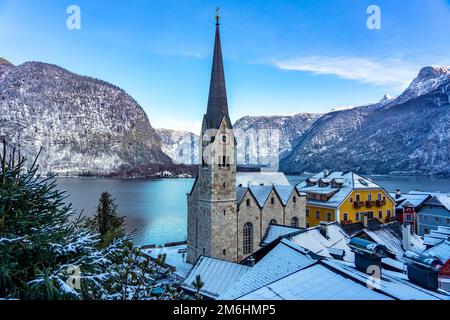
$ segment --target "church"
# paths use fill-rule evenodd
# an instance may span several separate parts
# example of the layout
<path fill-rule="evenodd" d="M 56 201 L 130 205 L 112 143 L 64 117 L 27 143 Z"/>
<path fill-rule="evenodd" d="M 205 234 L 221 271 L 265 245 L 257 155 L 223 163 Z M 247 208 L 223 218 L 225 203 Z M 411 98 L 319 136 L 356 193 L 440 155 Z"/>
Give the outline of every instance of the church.
<path fill-rule="evenodd" d="M 228 111 L 228 104 L 220 34 L 219 13 L 216 17 L 216 29 L 210 89 L 207 110 L 203 120 L 199 143 L 200 153 L 200 161 L 198 175 L 191 191 L 188 195 L 188 214 L 187 261 L 193 265 L 201 255 L 235 262 L 243 260 L 258 249 L 270 224 L 304 228 L 306 224 L 306 194 L 300 192 L 290 184 L 283 173 L 273 172 L 245 173 L 237 172 L 237 145 Z"/>

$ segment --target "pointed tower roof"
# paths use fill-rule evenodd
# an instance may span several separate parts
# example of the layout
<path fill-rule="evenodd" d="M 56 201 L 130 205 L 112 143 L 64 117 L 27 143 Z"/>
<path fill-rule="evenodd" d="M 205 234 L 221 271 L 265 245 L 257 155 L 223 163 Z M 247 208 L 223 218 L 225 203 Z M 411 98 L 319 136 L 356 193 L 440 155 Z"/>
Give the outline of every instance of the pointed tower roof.
<path fill-rule="evenodd" d="M 216 31 L 211 79 L 210 88 L 206 118 L 207 125 L 209 129 L 216 129 L 219 127 L 220 123 L 224 117 L 229 118 L 227 97 L 226 88 L 225 77 L 222 53 L 220 33 L 219 13 L 217 10 L 216 23 Z"/>

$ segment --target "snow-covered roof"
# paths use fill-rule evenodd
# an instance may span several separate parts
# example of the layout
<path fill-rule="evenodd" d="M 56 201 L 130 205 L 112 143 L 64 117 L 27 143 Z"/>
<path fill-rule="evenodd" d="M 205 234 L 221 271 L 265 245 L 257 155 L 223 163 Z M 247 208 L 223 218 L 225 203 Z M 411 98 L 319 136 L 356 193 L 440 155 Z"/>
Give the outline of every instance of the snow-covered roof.
<path fill-rule="evenodd" d="M 427 290 L 410 282 L 406 274 L 399 272 L 391 271 L 383 269 L 382 272 L 382 278 L 377 289 L 377 291 L 392 298 L 400 300 L 449 300 L 450 296 Z M 343 261 L 325 259 L 320 262 L 344 274 L 352 279 L 359 281 L 365 284 L 370 283 L 374 283 L 372 276 L 357 270 L 354 264 Z"/>
<path fill-rule="evenodd" d="M 288 241 L 283 240 L 253 267 L 241 277 L 237 282 L 230 286 L 227 291 L 218 298 L 221 300 L 230 300 L 237 299 L 264 286 L 300 270 L 315 263 L 315 260 L 306 255 L 303 249 Z"/>
<path fill-rule="evenodd" d="M 449 211 L 450 211 L 450 195 L 437 195 L 436 197 L 439 202 Z"/>
<path fill-rule="evenodd" d="M 439 227 L 435 230 L 431 230 L 430 234 L 428 234 L 424 235 L 424 244 L 428 246 L 432 246 L 436 245 L 449 238 L 450 238 L 450 227 L 438 226 Z"/>
<path fill-rule="evenodd" d="M 354 261 L 354 254 L 348 245 L 350 239 L 338 222 L 334 222 L 327 225 L 328 231 L 328 238 L 324 237 L 321 232 L 321 226 L 310 228 L 289 238 L 294 243 L 305 249 L 323 257 L 332 258 L 333 250 L 343 250 L 345 253 L 344 260 L 352 262 Z M 330 253 L 330 249 L 332 249 Z"/>
<path fill-rule="evenodd" d="M 441 205 L 445 207 L 449 212 L 450 210 L 450 193 L 430 192 L 429 192 L 412 191 L 408 193 L 411 195 L 427 195 L 432 198 L 427 201 L 426 204 L 431 205 Z"/>
<path fill-rule="evenodd" d="M 253 195 L 257 202 L 260 207 L 263 208 L 268 199 L 268 198 L 270 194 L 273 190 L 274 189 L 272 186 L 268 186 L 250 185 L 249 189 Z"/>
<path fill-rule="evenodd" d="M 308 186 L 307 180 L 299 183 L 296 187 L 299 192 L 319 194 L 333 194 L 327 202 L 310 200 L 307 202 L 312 205 L 316 204 L 321 206 L 325 205 L 329 207 L 335 208 L 339 207 L 344 200 L 350 195 L 353 190 L 379 189 L 383 189 L 383 188 L 369 179 L 361 176 L 350 171 L 342 172 L 337 171 L 332 173 L 322 172 L 312 177 L 310 180 L 314 181 L 322 179 L 333 180 L 337 180 L 342 183 L 341 188 L 332 188 L 332 184 L 325 187 L 319 187 L 318 185 Z"/>
<path fill-rule="evenodd" d="M 295 232 L 298 232 L 303 229 L 292 227 L 279 225 L 275 225 L 271 224 L 267 229 L 267 230 L 264 237 L 261 242 L 260 246 L 265 246 L 271 243 L 281 237 L 284 236 L 288 235 Z"/>
<path fill-rule="evenodd" d="M 382 270 L 382 278 L 379 284 L 374 283 L 372 277 L 365 273 L 358 271 L 353 263 L 326 258 L 318 260 L 311 259 L 299 246 L 284 238 L 280 243 L 224 293 L 218 299 L 261 300 L 382 300 L 388 299 L 409 300 L 437 300 L 441 299 L 448 300 L 450 296 L 422 288 L 410 282 L 404 273 L 386 270 Z M 373 290 L 368 288 L 367 283 L 372 283 L 380 286 Z"/>
<path fill-rule="evenodd" d="M 284 186 L 276 185 L 275 188 L 276 193 L 277 193 L 281 200 L 283 205 L 286 206 L 295 189 L 295 187 L 293 186 Z"/>
<path fill-rule="evenodd" d="M 364 229 L 364 233 L 365 233 L 375 242 L 379 244 L 387 247 L 391 252 L 395 254 L 397 260 L 403 261 L 403 256 L 405 252 L 402 241 L 403 237 L 402 232 L 402 225 L 396 221 L 373 228 Z M 414 233 L 410 235 L 411 246 L 410 251 L 412 251 L 419 254 L 423 252 L 426 248 L 423 243 L 423 239 Z"/>
<path fill-rule="evenodd" d="M 295 273 L 267 285 L 240 298 L 240 300 L 337 300 L 393 300 L 390 297 L 369 289 L 365 284 L 346 277 L 335 271 L 319 263 L 317 263 Z"/>
<path fill-rule="evenodd" d="M 183 282 L 181 286 L 184 289 L 193 292 L 197 292 L 197 289 L 192 284 L 196 279 L 197 275 L 200 275 L 201 280 L 204 284 L 200 291 L 200 294 L 213 299 L 218 297 L 221 293 L 225 292 L 228 287 L 235 282 L 250 269 L 250 267 L 230 262 L 209 257 L 201 256 Z"/>
<path fill-rule="evenodd" d="M 403 209 L 406 205 L 410 205 L 414 207 L 415 208 L 417 208 L 421 207 L 430 196 L 427 194 L 401 194 L 400 198 L 396 198 L 396 194 L 394 193 L 390 193 L 390 196 L 395 200 L 398 205 L 397 205 L 396 209 Z"/>
<path fill-rule="evenodd" d="M 276 185 L 281 186 L 290 186 L 290 184 L 284 173 L 278 172 L 252 172 L 248 173 L 244 172 L 238 172 L 236 176 L 236 186 L 241 186 L 245 187 L 252 186 L 258 186 L 262 185 L 267 186 L 272 186 Z"/>
<path fill-rule="evenodd" d="M 236 189 L 236 193 L 237 205 L 239 206 L 242 202 L 244 198 L 246 193 L 247 193 L 248 189 L 247 187 L 237 187 Z"/>
<path fill-rule="evenodd" d="M 438 258 L 445 263 L 446 262 L 450 259 L 450 240 L 445 240 L 440 243 L 429 249 L 424 252 L 424 255 L 432 257 L 436 257 Z"/>
<path fill-rule="evenodd" d="M 156 260 L 160 254 L 166 254 L 166 265 L 176 268 L 175 274 L 184 279 L 191 269 L 192 265 L 185 262 L 185 254 L 182 253 L 187 250 L 187 245 L 181 245 L 179 246 L 169 247 L 150 249 L 145 249 L 142 251 Z"/>

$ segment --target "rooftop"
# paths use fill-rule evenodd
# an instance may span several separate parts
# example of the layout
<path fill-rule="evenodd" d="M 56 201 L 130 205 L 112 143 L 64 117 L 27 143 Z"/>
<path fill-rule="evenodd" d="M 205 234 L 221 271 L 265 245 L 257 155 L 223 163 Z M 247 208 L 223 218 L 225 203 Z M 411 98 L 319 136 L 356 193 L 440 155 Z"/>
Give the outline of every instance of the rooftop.
<path fill-rule="evenodd" d="M 395 254 L 396 259 L 403 262 L 403 258 L 405 251 L 403 248 L 403 243 L 402 226 L 399 222 L 395 221 L 387 224 L 381 225 L 377 227 L 364 229 L 364 233 L 368 235 L 373 241 L 388 248 L 391 252 Z M 426 249 L 423 242 L 422 238 L 414 233 L 410 235 L 411 246 L 410 251 L 420 254 Z"/>
<path fill-rule="evenodd" d="M 200 275 L 201 279 L 204 284 L 200 291 L 200 294 L 213 299 L 218 297 L 222 293 L 226 291 L 230 285 L 234 283 L 251 268 L 250 267 L 218 259 L 202 256 L 191 270 L 183 282 L 181 286 L 184 289 L 195 293 L 197 290 L 192 284 L 198 275 Z"/>
<path fill-rule="evenodd" d="M 278 172 L 253 172 L 249 173 L 245 172 L 238 172 L 236 179 L 236 186 L 246 187 L 251 186 L 276 186 L 274 185 L 283 186 L 290 186 L 290 184 L 284 173 Z"/>
<path fill-rule="evenodd" d="M 356 174 L 350 171 L 345 172 L 322 172 L 310 178 L 309 181 L 316 184 L 308 187 L 308 179 L 298 184 L 296 187 L 299 192 L 302 192 L 314 194 L 326 194 L 332 195 L 328 201 L 319 201 L 309 200 L 308 203 L 315 204 L 323 206 L 324 205 L 335 208 L 339 207 L 344 200 L 350 195 L 353 190 L 376 189 L 383 189 L 383 188 L 369 179 Z M 319 186 L 320 179 L 331 182 L 325 186 Z M 333 181 L 341 187 L 337 187 L 332 183 Z"/>

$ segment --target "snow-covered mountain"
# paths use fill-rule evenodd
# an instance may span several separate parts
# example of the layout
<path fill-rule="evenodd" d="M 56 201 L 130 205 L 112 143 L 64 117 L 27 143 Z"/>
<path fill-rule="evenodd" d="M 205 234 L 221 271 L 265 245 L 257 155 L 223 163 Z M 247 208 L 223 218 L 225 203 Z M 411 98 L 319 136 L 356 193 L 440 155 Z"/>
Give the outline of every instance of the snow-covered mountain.
<path fill-rule="evenodd" d="M 169 163 L 169 159 L 161 150 L 160 139 L 150 124 L 148 117 L 138 103 L 121 89 L 115 86 L 99 80 L 75 74 L 56 66 L 38 62 L 28 62 L 16 67 L 3 60 L 0 64 L 0 135 L 5 136 L 8 141 L 20 145 L 21 154 L 32 160 L 42 146 L 43 150 L 38 163 L 42 173 L 54 172 L 64 174 L 105 174 L 127 168 L 148 164 Z"/>
<path fill-rule="evenodd" d="M 156 131 L 159 136 L 161 140 L 162 146 L 162 151 L 172 159 L 176 163 L 189 165 L 198 164 L 198 155 L 199 151 L 198 146 L 199 136 L 196 135 L 190 132 L 165 129 L 156 129 Z"/>
<path fill-rule="evenodd" d="M 296 140 L 302 136 L 322 114 L 313 114 L 305 113 L 292 116 L 270 116 L 252 117 L 248 116 L 240 119 L 234 124 L 234 132 L 238 145 L 238 165 L 252 165 L 257 166 L 273 164 L 292 150 Z M 162 150 L 177 163 L 188 164 L 197 164 L 199 159 L 198 154 L 198 136 L 190 132 L 170 130 L 166 129 L 156 129 L 162 141 Z"/>
<path fill-rule="evenodd" d="M 323 114 L 302 113 L 291 116 L 268 116 L 252 117 L 248 116 L 240 119 L 234 124 L 234 131 L 238 145 L 238 164 L 245 165 L 273 165 L 279 162 L 280 159 L 288 155 L 292 150 L 297 142 Z"/>
<path fill-rule="evenodd" d="M 450 67 L 432 66 L 423 68 L 418 76 L 400 96 L 394 99 L 384 99 L 376 104 L 330 113 L 317 120 L 307 133 L 303 135 L 294 149 L 281 163 L 282 170 L 286 172 L 313 172 L 328 169 L 352 170 L 363 173 L 375 173 L 379 174 L 396 173 L 450 175 Z"/>

